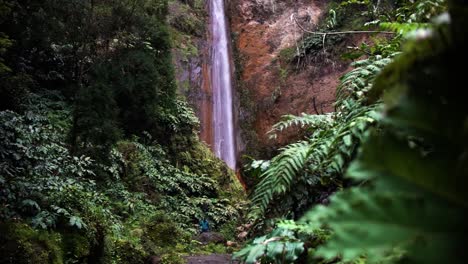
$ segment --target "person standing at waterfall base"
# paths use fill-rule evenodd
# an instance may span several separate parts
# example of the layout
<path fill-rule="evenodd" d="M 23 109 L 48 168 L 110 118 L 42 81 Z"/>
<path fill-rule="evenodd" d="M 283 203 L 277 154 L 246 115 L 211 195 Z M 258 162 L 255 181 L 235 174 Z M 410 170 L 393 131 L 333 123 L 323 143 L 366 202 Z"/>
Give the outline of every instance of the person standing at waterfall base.
<path fill-rule="evenodd" d="M 209 225 L 208 221 L 204 218 L 205 219 L 200 220 L 199 224 L 201 233 L 208 232 L 209 230 Z"/>

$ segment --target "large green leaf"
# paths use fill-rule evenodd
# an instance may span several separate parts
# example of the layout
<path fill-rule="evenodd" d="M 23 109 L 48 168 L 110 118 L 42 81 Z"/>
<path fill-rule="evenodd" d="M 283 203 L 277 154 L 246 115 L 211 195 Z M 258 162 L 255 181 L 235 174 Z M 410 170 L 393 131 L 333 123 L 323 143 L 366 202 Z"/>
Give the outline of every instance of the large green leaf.
<path fill-rule="evenodd" d="M 456 254 L 457 245 L 467 234 L 464 228 L 463 212 L 457 207 L 437 199 L 432 198 L 414 188 L 408 192 L 400 191 L 397 196 L 392 192 L 380 192 L 375 190 L 359 188 L 354 188 L 334 195 L 328 207 L 320 206 L 315 208 L 305 215 L 301 222 L 308 224 L 312 230 L 318 227 L 317 223 L 330 227 L 335 231 L 329 241 L 317 251 L 316 255 L 329 259 L 340 256 L 345 260 L 351 260 L 363 255 L 367 256 L 368 261 L 372 263 L 386 260 L 393 262 L 409 249 L 415 249 L 427 251 L 436 250 L 438 255 L 428 257 L 418 254 L 406 254 L 406 259 L 418 263 L 441 263 L 446 260 L 453 259 Z M 441 249 L 440 244 L 446 245 Z M 400 184 L 396 178 L 396 185 Z"/>
<path fill-rule="evenodd" d="M 240 251 L 234 254 L 234 258 L 238 259 L 247 264 L 254 264 L 260 261 L 267 263 L 293 263 L 304 250 L 304 243 L 296 238 L 293 232 L 290 230 L 282 228 L 278 228 L 273 230 L 270 234 L 255 239 L 247 246 Z"/>
<path fill-rule="evenodd" d="M 363 148 L 360 154 L 360 158 L 351 164 L 347 173 L 350 176 L 356 179 L 370 179 L 376 176 L 394 176 L 399 177 L 417 185 L 427 190 L 457 202 L 466 206 L 468 205 L 468 193 L 466 192 L 467 178 L 460 176 L 456 169 L 455 162 L 457 158 L 457 153 L 448 153 L 444 151 L 438 151 L 434 150 L 428 153 L 419 147 L 409 148 L 410 141 L 404 139 L 400 139 L 395 136 L 388 134 L 378 136 L 374 136 L 370 138 Z"/>

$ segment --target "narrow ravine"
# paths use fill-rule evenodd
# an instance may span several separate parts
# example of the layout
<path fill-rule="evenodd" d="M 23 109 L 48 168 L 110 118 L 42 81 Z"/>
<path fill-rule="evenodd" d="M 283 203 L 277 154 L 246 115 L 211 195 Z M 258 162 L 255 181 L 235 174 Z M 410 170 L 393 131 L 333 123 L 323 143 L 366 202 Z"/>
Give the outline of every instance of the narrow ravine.
<path fill-rule="evenodd" d="M 211 60 L 212 63 L 211 78 L 213 98 L 213 111 L 212 118 L 214 134 L 213 147 L 214 153 L 220 158 L 225 161 L 230 168 L 236 169 L 236 153 L 234 127 L 231 72 L 227 25 L 223 0 L 211 0 L 210 10 L 212 43 Z"/>

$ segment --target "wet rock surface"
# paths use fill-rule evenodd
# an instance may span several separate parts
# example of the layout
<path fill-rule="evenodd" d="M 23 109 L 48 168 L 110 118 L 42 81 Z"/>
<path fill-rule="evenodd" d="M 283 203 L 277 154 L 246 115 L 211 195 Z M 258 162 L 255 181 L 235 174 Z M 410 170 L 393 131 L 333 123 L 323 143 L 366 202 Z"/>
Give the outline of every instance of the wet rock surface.
<path fill-rule="evenodd" d="M 214 243 L 217 244 L 223 244 L 227 241 L 226 240 L 222 234 L 215 232 L 205 232 L 200 234 L 194 239 L 204 244 Z"/>

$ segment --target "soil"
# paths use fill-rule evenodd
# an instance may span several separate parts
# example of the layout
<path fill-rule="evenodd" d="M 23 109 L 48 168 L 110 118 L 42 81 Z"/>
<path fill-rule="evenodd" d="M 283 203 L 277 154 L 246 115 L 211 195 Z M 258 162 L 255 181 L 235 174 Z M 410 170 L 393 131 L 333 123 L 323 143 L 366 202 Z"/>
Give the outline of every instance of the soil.
<path fill-rule="evenodd" d="M 284 133 L 275 140 L 271 140 L 267 134 L 271 127 L 280 120 L 283 115 L 307 113 L 312 114 L 326 113 L 334 111 L 335 91 L 339 82 L 339 77 L 349 70 L 349 61 L 344 61 L 324 52 L 321 57 L 312 58 L 310 62 L 298 68 L 294 65 L 282 62 L 280 53 L 287 48 L 295 50 L 303 35 L 302 29 L 297 26 L 296 20 L 309 29 L 313 29 L 322 17 L 328 1 L 305 0 L 289 1 L 249 0 L 233 0 L 231 4 L 231 26 L 242 71 L 240 78 L 242 83 L 237 89 L 248 89 L 251 95 L 251 100 L 255 101 L 255 120 L 252 124 L 259 140 L 259 145 L 264 148 L 277 147 L 288 142 L 291 135 Z"/>

